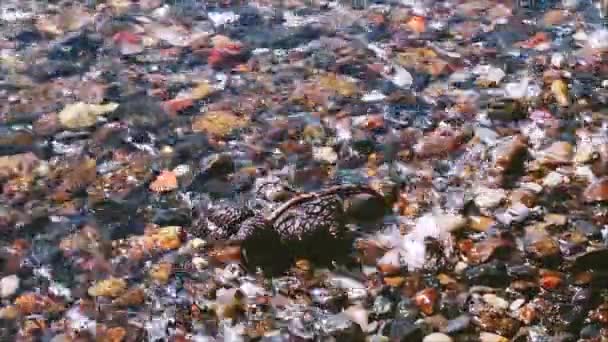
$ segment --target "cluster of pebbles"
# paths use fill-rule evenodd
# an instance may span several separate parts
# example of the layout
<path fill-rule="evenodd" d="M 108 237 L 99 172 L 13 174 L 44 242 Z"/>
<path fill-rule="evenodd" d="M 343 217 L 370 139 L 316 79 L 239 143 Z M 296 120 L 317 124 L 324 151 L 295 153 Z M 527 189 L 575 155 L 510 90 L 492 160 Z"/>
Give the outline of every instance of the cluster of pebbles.
<path fill-rule="evenodd" d="M 405 341 L 410 342 L 603 341 L 608 339 L 608 34 L 596 6 L 587 0 L 542 1 L 448 0 L 395 1 L 145 0 L 34 1 L 6 0 L 0 1 L 0 341 L 105 341 Z"/>

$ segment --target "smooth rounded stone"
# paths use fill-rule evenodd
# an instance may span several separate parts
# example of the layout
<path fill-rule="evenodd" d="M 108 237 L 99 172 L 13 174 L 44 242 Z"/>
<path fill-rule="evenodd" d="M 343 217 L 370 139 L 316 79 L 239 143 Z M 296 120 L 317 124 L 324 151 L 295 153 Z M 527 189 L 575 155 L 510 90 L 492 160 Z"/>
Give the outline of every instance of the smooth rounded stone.
<path fill-rule="evenodd" d="M 535 206 L 537 197 L 537 194 L 530 190 L 525 188 L 518 188 L 511 192 L 510 197 L 510 203 L 520 203 L 525 205 L 526 207 L 531 208 Z"/>
<path fill-rule="evenodd" d="M 451 337 L 445 334 L 441 333 L 431 333 L 423 338 L 423 342 L 452 342 L 453 340 Z"/>
<path fill-rule="evenodd" d="M 568 180 L 568 178 L 560 173 L 556 171 L 552 171 L 549 173 L 543 178 L 542 183 L 545 187 L 552 188 L 553 188 L 566 183 Z"/>
<path fill-rule="evenodd" d="M 600 249 L 598 250 L 590 251 L 576 257 L 573 267 L 577 270 L 608 270 L 608 249 Z"/>
<path fill-rule="evenodd" d="M 487 145 L 492 146 L 496 144 L 498 140 L 499 136 L 499 134 L 495 131 L 489 128 L 483 127 L 476 127 L 474 128 L 475 136 L 478 138 L 484 143 Z"/>
<path fill-rule="evenodd" d="M 11 275 L 3 277 L 0 281 L 0 297 L 5 298 L 10 297 L 16 293 L 19 288 L 20 282 L 20 278 L 16 275 Z"/>
<path fill-rule="evenodd" d="M 489 103 L 488 108 L 487 115 L 490 120 L 503 121 L 515 121 L 525 119 L 527 116 L 527 109 L 521 102 L 516 100 L 503 98 L 504 99 L 494 99 Z"/>
<path fill-rule="evenodd" d="M 608 201 L 608 177 L 604 177 L 588 185 L 583 194 L 583 199 L 587 202 L 603 202 Z"/>
<path fill-rule="evenodd" d="M 563 53 L 557 52 L 556 52 L 551 55 L 551 63 L 554 67 L 559 68 L 563 67 L 566 61 L 566 58 Z"/>
<path fill-rule="evenodd" d="M 482 209 L 491 209 L 496 207 L 502 203 L 506 198 L 506 191 L 502 189 L 494 189 L 485 187 L 481 187 L 476 190 L 476 195 L 474 201 L 477 206 Z"/>
<path fill-rule="evenodd" d="M 599 336 L 601 332 L 601 328 L 599 325 L 595 324 L 587 324 L 581 329 L 580 334 L 580 338 L 587 339 L 591 339 L 595 338 Z"/>
<path fill-rule="evenodd" d="M 383 296 L 377 296 L 374 300 L 374 302 L 372 306 L 372 311 L 375 315 L 380 316 L 390 313 L 393 307 L 393 304 L 391 300 Z"/>
<path fill-rule="evenodd" d="M 521 298 L 513 301 L 509 306 L 509 310 L 511 311 L 515 311 L 521 308 L 524 303 L 525 305 L 526 300 L 522 298 Z"/>
<path fill-rule="evenodd" d="M 479 338 L 480 338 L 480 342 L 507 342 L 510 340 L 509 339 L 500 335 L 492 333 L 486 332 L 481 332 Z"/>
<path fill-rule="evenodd" d="M 509 302 L 506 300 L 494 294 L 484 294 L 482 297 L 485 302 L 497 309 L 502 310 L 506 310 L 509 306 Z"/>
<path fill-rule="evenodd" d="M 452 334 L 460 332 L 466 330 L 469 326 L 471 322 L 471 317 L 468 315 L 464 314 L 457 317 L 448 321 L 446 327 L 444 331 L 445 333 Z"/>
<path fill-rule="evenodd" d="M 524 138 L 520 136 L 512 136 L 498 143 L 492 154 L 494 168 L 502 173 L 513 173 L 523 169 L 525 156 L 527 155 L 527 145 Z"/>
<path fill-rule="evenodd" d="M 330 163 L 328 164 L 334 164 L 338 161 L 338 156 L 335 150 L 331 147 L 327 146 L 322 146 L 324 147 L 313 147 L 313 159 L 318 161 Z"/>
<path fill-rule="evenodd" d="M 206 158 L 201 161 L 201 168 L 200 173 L 206 177 L 218 177 L 232 173 L 235 169 L 234 161 L 231 155 L 224 153 L 220 154 L 214 154 Z"/>
<path fill-rule="evenodd" d="M 540 162 L 545 165 L 556 165 L 570 163 L 572 160 L 574 153 L 574 148 L 572 144 L 566 141 L 556 141 L 546 149 L 540 152 Z"/>
<path fill-rule="evenodd" d="M 386 211 L 386 207 L 384 201 L 379 197 L 368 194 L 360 194 L 348 197 L 345 202 L 345 213 L 347 218 L 366 222 L 375 221 L 383 217 Z"/>
<path fill-rule="evenodd" d="M 507 226 L 513 223 L 521 223 L 525 221 L 529 216 L 531 211 L 528 207 L 521 203 L 514 203 L 513 205 L 503 212 L 496 215 L 496 219 L 503 224 Z"/>
<path fill-rule="evenodd" d="M 422 329 L 411 320 L 403 319 L 396 319 L 391 322 L 390 325 L 389 335 L 390 341 L 407 342 L 421 342 L 423 338 L 423 334 Z"/>
<path fill-rule="evenodd" d="M 321 320 L 321 331 L 325 334 L 332 336 L 340 341 L 364 341 L 364 336 L 360 326 L 353 321 L 345 314 L 336 314 L 338 315 L 333 315 Z"/>
<path fill-rule="evenodd" d="M 517 279 L 526 278 L 530 279 L 538 276 L 538 269 L 533 266 L 523 264 L 517 264 L 515 265 L 510 265 L 507 270 L 509 276 Z"/>
<path fill-rule="evenodd" d="M 581 233 L 589 238 L 597 238 L 601 237 L 601 229 L 596 225 L 592 223 L 585 220 L 577 220 L 572 223 L 573 228 L 577 231 Z"/>
<path fill-rule="evenodd" d="M 0 155 L 14 155 L 14 154 L 27 152 L 35 150 L 35 138 L 33 133 L 27 130 L 16 130 L 8 128 L 5 126 L 0 126 Z"/>
<path fill-rule="evenodd" d="M 500 286 L 506 284 L 509 280 L 509 276 L 505 264 L 497 260 L 494 260 L 487 263 L 467 268 L 464 272 L 465 279 L 469 284 L 480 285 L 495 286 L 493 285 Z"/>

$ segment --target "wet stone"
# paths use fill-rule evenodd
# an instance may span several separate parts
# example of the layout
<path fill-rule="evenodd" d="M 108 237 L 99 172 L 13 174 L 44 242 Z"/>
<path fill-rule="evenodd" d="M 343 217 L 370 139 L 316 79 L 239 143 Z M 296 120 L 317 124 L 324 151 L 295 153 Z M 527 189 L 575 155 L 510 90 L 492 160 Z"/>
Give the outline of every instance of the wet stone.
<path fill-rule="evenodd" d="M 514 121 L 523 119 L 527 117 L 527 112 L 525 107 L 519 102 L 514 100 L 504 99 L 498 99 L 498 100 L 490 102 L 488 106 L 488 118 L 492 120 L 503 121 Z"/>
<path fill-rule="evenodd" d="M 602 178 L 590 184 L 585 190 L 583 194 L 585 201 L 590 202 L 603 202 L 608 200 L 608 178 Z"/>
<path fill-rule="evenodd" d="M 433 333 L 428 335 L 423 338 L 423 342 L 450 342 L 454 340 L 449 336 L 441 333 L 440 333 Z"/>
<path fill-rule="evenodd" d="M 382 199 L 372 195 L 366 194 L 352 196 L 346 201 L 345 215 L 350 218 L 362 221 L 373 221 L 383 217 L 386 209 L 384 201 Z"/>
<path fill-rule="evenodd" d="M 445 328 L 445 332 L 449 334 L 452 334 L 460 332 L 467 329 L 470 325 L 471 319 L 468 315 L 462 315 L 450 320 L 449 320 L 446 327 Z"/>
<path fill-rule="evenodd" d="M 493 286 L 503 284 L 509 280 L 509 277 L 507 273 L 507 269 L 504 263 L 497 261 L 493 261 L 476 266 L 473 266 L 466 269 L 464 275 L 468 283 L 476 285 L 484 285 Z"/>
<path fill-rule="evenodd" d="M 352 1 L 165 1 L 157 0 L 53 1 L 43 6 L 26 6 L 17 0 L 0 0 L 0 89 L 0 296 L 0 340 L 159 341 L 483 341 L 489 342 L 602 340 L 608 320 L 605 292 L 608 236 L 606 106 L 608 102 L 607 34 L 596 8 L 578 0 L 501 2 L 496 0 L 446 2 Z"/>
<path fill-rule="evenodd" d="M 574 228 L 575 229 L 582 234 L 590 238 L 599 238 L 601 234 L 599 227 L 592 223 L 584 220 L 577 220 L 572 223 L 572 224 Z"/>
<path fill-rule="evenodd" d="M 390 325 L 389 336 L 391 340 L 403 342 L 408 341 L 422 341 L 423 339 L 422 329 L 411 321 L 407 320 L 400 319 L 398 320 L 393 320 Z"/>

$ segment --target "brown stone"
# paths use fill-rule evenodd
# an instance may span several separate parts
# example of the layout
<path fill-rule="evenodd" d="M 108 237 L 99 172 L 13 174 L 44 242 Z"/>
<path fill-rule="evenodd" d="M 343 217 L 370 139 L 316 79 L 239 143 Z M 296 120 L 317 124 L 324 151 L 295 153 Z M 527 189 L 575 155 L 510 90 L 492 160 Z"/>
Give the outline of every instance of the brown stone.
<path fill-rule="evenodd" d="M 432 315 L 435 310 L 438 298 L 438 293 L 436 289 L 432 288 L 426 288 L 419 292 L 414 296 L 414 301 L 421 311 L 426 315 Z"/>
<path fill-rule="evenodd" d="M 495 169 L 501 174 L 515 172 L 523 168 L 524 159 L 527 154 L 527 145 L 524 137 L 517 135 L 499 144 L 495 149 L 493 153 L 493 164 Z"/>
<path fill-rule="evenodd" d="M 128 290 L 117 298 L 112 301 L 112 305 L 113 304 L 119 307 L 136 306 L 142 305 L 145 300 L 145 293 L 143 289 L 139 287 L 135 287 Z"/>
<path fill-rule="evenodd" d="M 401 276 L 388 276 L 383 278 L 385 283 L 389 286 L 392 287 L 401 287 L 405 282 L 405 278 Z"/>
<path fill-rule="evenodd" d="M 469 218 L 469 227 L 473 230 L 479 232 L 486 232 L 491 226 L 495 224 L 495 222 L 492 218 L 485 216 L 472 216 L 470 217 Z"/>
<path fill-rule="evenodd" d="M 528 246 L 527 251 L 529 253 L 536 258 L 543 259 L 560 256 L 560 250 L 558 242 L 553 239 L 549 237 L 544 237 L 533 243 Z"/>
<path fill-rule="evenodd" d="M 585 190 L 583 194 L 583 199 L 587 202 L 603 202 L 608 200 L 608 177 L 604 177 L 590 184 Z"/>
<path fill-rule="evenodd" d="M 511 194 L 510 199 L 511 203 L 520 203 L 524 205 L 529 208 L 531 208 L 535 206 L 537 197 L 535 193 L 530 190 L 526 189 L 515 189 Z"/>
<path fill-rule="evenodd" d="M 512 318 L 500 316 L 496 313 L 492 312 L 483 312 L 476 321 L 481 329 L 481 330 L 495 333 L 503 336 L 507 336 L 511 337 L 518 331 L 519 327 L 518 321 Z"/>

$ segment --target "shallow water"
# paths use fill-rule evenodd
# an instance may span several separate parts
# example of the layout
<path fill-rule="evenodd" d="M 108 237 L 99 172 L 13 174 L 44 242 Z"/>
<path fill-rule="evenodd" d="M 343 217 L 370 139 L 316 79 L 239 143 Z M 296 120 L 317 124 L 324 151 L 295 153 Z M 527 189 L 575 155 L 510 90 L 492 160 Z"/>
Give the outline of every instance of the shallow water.
<path fill-rule="evenodd" d="M 608 152 L 605 126 L 608 79 L 608 33 L 599 3 L 581 1 L 268 1 L 118 0 L 75 2 L 8 1 L 0 3 L 0 310 L 2 341 L 247 341 L 251 340 L 422 341 L 600 341 L 608 337 L 608 305 L 604 288 L 607 250 Z"/>

